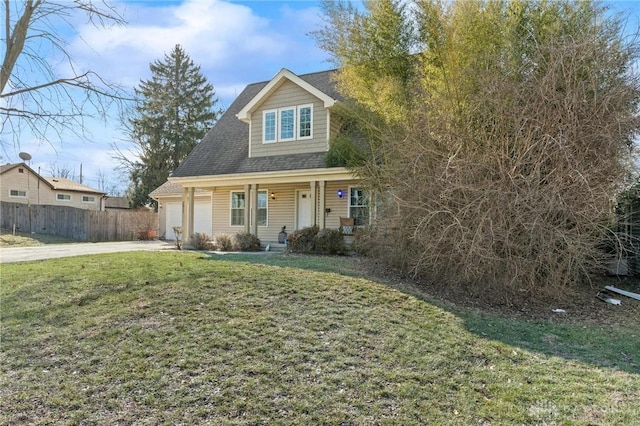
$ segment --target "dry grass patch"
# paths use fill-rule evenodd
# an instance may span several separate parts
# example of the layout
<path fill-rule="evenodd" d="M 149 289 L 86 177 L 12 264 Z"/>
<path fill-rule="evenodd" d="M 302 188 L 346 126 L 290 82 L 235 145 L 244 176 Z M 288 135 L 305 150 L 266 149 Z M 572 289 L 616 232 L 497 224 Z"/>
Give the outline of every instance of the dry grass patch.
<path fill-rule="evenodd" d="M 0 233 L 0 248 L 15 247 L 20 247 L 35 246 L 49 244 L 58 244 L 74 242 L 73 240 L 48 234 L 33 234 L 17 233 L 14 235 L 9 231 L 2 230 Z"/>

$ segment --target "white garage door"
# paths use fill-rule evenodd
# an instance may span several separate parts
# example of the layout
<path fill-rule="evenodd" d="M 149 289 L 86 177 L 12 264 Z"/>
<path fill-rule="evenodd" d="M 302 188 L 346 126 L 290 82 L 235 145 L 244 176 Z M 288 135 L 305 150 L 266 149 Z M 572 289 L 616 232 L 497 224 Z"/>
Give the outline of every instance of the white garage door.
<path fill-rule="evenodd" d="M 194 206 L 194 233 L 196 232 L 205 233 L 211 236 L 212 232 L 212 216 L 211 203 L 208 201 L 195 201 Z M 166 223 L 165 238 L 171 240 L 175 239 L 175 234 L 173 231 L 173 226 L 182 226 L 182 203 L 178 202 L 166 203 Z"/>

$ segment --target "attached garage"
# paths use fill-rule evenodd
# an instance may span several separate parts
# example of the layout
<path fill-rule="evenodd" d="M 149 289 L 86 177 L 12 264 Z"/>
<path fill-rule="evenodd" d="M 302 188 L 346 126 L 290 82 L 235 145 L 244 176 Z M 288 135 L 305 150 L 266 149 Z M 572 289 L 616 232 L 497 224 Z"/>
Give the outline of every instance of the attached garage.
<path fill-rule="evenodd" d="M 182 226 L 182 187 L 178 184 L 167 182 L 149 194 L 153 198 L 158 201 L 159 209 L 159 231 L 160 237 L 169 240 L 175 240 L 175 234 L 172 227 L 178 226 Z M 212 236 L 212 202 L 211 191 L 199 190 L 195 190 L 194 205 L 194 232 L 205 233 Z"/>
<path fill-rule="evenodd" d="M 194 200 L 194 233 L 205 233 L 211 236 L 212 232 L 212 208 L 210 200 Z M 173 231 L 173 227 L 178 226 L 182 226 L 182 202 L 166 202 L 163 206 L 166 215 L 165 228 L 165 238 L 171 240 L 175 239 L 175 235 Z"/>

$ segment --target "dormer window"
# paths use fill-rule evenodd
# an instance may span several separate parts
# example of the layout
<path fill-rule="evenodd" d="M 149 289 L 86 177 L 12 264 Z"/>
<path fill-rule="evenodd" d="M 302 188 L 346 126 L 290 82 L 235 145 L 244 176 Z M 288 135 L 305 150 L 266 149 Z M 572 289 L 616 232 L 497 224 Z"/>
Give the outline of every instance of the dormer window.
<path fill-rule="evenodd" d="M 279 114 L 280 132 L 279 141 L 286 141 L 295 139 L 295 108 L 283 108 L 279 110 Z"/>
<path fill-rule="evenodd" d="M 309 104 L 310 105 L 304 105 L 298 106 L 298 139 L 308 139 L 312 138 L 312 123 L 313 109 L 313 105 Z"/>
<path fill-rule="evenodd" d="M 263 119 L 264 127 L 263 131 L 264 137 L 263 141 L 266 143 L 272 142 L 276 142 L 277 128 L 277 110 L 268 110 L 263 113 Z"/>
<path fill-rule="evenodd" d="M 309 139 L 313 137 L 312 131 L 313 127 L 313 104 L 303 105 L 267 110 L 263 111 L 263 143 L 284 142 L 289 141 Z"/>

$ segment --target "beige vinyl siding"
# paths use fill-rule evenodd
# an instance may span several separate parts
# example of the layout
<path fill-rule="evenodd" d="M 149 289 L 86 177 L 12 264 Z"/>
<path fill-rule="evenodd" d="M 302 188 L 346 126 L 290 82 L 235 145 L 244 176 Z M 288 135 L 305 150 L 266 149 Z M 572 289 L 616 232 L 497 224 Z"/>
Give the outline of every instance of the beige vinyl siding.
<path fill-rule="evenodd" d="M 4 201 L 19 203 L 27 203 L 28 200 L 31 204 L 35 204 L 37 200 L 37 195 L 36 193 L 38 181 L 37 177 L 33 176 L 26 168 L 23 168 L 23 174 L 18 172 L 19 167 L 14 167 L 13 169 L 9 170 L 2 174 L 0 184 L 1 196 L 1 200 Z M 10 190 L 22 191 L 26 192 L 26 197 L 10 197 Z"/>
<path fill-rule="evenodd" d="M 348 190 L 350 186 L 357 186 L 359 181 L 353 181 L 327 182 L 326 189 L 326 208 L 331 208 L 331 213 L 327 214 L 325 218 L 325 224 L 326 228 L 335 229 L 339 228 L 339 217 L 349 217 L 349 205 Z M 339 189 L 343 190 L 345 194 L 343 198 L 340 198 L 336 195 Z"/>
<path fill-rule="evenodd" d="M 250 140 L 251 145 L 250 150 L 252 157 L 257 157 L 288 154 L 323 152 L 327 150 L 327 114 L 323 102 L 317 98 L 290 81 L 285 81 L 274 93 L 261 104 L 257 110 L 251 113 Z M 263 143 L 263 111 L 287 107 L 295 107 L 308 104 L 313 104 L 312 139 L 293 140 L 278 142 Z"/>
<path fill-rule="evenodd" d="M 295 199 L 297 190 L 310 190 L 309 182 L 296 182 L 288 184 L 277 184 L 259 185 L 258 191 L 267 191 L 268 219 L 268 226 L 259 226 L 258 236 L 263 244 L 276 242 L 281 228 L 285 226 L 288 233 L 294 232 L 296 224 L 296 206 Z M 326 182 L 325 193 L 325 207 L 321 208 L 319 187 L 316 191 L 316 218 L 318 225 L 321 221 L 321 215 L 325 215 L 325 227 L 335 229 L 339 228 L 339 217 L 348 217 L 348 190 L 350 186 L 357 186 L 357 181 Z M 213 234 L 224 233 L 234 235 L 245 231 L 245 226 L 231 226 L 230 208 L 231 192 L 244 192 L 244 186 L 229 186 L 227 187 L 216 187 L 212 192 L 213 212 Z M 338 188 L 345 190 L 345 195 L 341 200 L 337 195 Z M 277 199 L 272 200 L 270 196 L 273 191 Z M 324 208 L 331 208 L 331 213 L 325 213 Z"/>
<path fill-rule="evenodd" d="M 288 232 L 293 231 L 295 226 L 295 186 L 289 184 L 279 185 L 264 185 L 264 188 L 268 189 L 269 193 L 274 192 L 276 196 L 275 201 L 268 197 L 268 227 L 259 227 L 259 237 L 262 241 L 269 242 L 277 242 L 277 237 L 283 226 L 286 226 Z"/>
<path fill-rule="evenodd" d="M 267 191 L 267 220 L 268 226 L 259 226 L 259 238 L 263 241 L 270 242 L 277 241 L 277 236 L 283 226 L 286 226 L 288 231 L 293 231 L 295 224 L 295 189 L 299 187 L 286 184 L 278 185 L 266 185 L 257 187 L 259 191 Z M 245 226 L 231 226 L 230 206 L 231 196 L 231 192 L 244 192 L 244 186 L 234 186 L 232 187 L 219 187 L 214 190 L 213 195 L 213 234 L 222 233 L 233 234 L 244 232 Z M 271 192 L 275 193 L 277 199 L 273 200 L 270 197 Z M 246 197 L 244 205 L 248 205 Z"/>
<path fill-rule="evenodd" d="M 212 193 L 213 211 L 213 216 L 212 220 L 213 228 L 213 234 L 224 233 L 233 234 L 244 231 L 244 226 L 231 226 L 230 206 L 231 200 L 231 191 L 244 191 L 244 186 L 235 186 L 231 187 L 216 187 Z"/>

